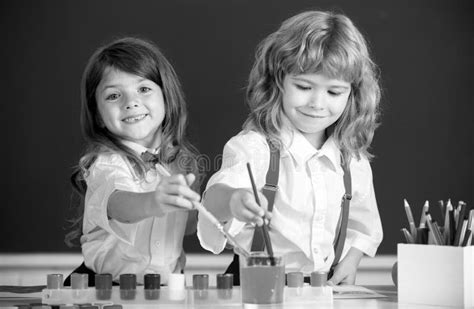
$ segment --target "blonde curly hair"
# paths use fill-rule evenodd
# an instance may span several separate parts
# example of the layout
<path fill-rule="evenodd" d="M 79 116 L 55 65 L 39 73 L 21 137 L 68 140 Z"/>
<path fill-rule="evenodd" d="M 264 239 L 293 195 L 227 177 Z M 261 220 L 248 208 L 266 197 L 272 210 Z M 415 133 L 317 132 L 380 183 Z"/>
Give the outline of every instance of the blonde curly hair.
<path fill-rule="evenodd" d="M 283 81 L 286 75 L 310 74 L 317 73 L 322 74 L 329 78 L 341 79 L 351 84 L 351 93 L 342 116 L 328 129 L 328 134 L 332 134 L 342 153 L 345 160 L 363 155 L 369 159 L 373 157 L 368 150 L 372 141 L 374 132 L 378 125 L 379 107 L 381 93 L 378 78 L 378 69 L 370 57 L 366 40 L 349 18 L 341 14 L 318 11 L 307 11 L 287 19 L 277 31 L 267 36 L 258 46 L 253 67 L 250 74 L 247 90 L 247 103 L 251 111 L 243 126 L 244 130 L 254 130 L 263 134 L 271 141 L 281 142 L 279 135 L 282 124 L 282 103 Z"/>

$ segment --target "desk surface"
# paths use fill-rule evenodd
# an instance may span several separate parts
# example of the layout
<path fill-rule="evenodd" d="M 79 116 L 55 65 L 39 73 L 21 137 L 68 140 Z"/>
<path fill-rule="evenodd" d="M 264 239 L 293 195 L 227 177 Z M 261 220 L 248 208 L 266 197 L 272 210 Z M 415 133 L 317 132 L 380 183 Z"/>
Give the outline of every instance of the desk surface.
<path fill-rule="evenodd" d="M 432 309 L 440 309 L 440 306 L 435 306 L 412 304 L 399 304 L 397 300 L 397 292 L 395 286 L 366 286 L 366 287 L 387 297 L 379 298 L 349 299 L 334 299 L 332 304 L 328 303 L 318 303 L 316 307 L 322 309 L 329 308 L 383 308 Z M 34 303 L 38 303 L 38 300 L 41 300 L 41 293 L 32 293 L 28 294 L 17 294 L 19 298 L 12 298 L 11 294 L 6 298 L 6 294 L 0 295 L 0 307 L 8 307 L 17 304 Z M 273 308 L 277 309 L 296 308 L 306 309 L 307 308 L 315 308 L 315 303 L 299 304 L 287 304 L 274 305 L 267 305 L 253 306 L 253 308 Z M 210 304 L 206 305 L 193 306 L 187 305 L 181 305 L 177 304 L 173 305 L 168 304 L 164 305 L 159 304 L 159 308 L 210 308 Z M 127 304 L 122 304 L 124 309 L 130 308 L 151 308 L 154 306 L 128 302 Z M 244 306 L 237 304 L 233 304 L 221 305 L 213 304 L 211 308 L 241 308 Z"/>

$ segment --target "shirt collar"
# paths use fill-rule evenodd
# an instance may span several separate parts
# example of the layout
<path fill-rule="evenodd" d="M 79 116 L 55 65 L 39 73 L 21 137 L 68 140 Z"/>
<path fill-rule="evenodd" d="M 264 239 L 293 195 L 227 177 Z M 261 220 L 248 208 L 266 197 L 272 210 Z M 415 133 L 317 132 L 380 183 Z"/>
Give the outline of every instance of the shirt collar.
<path fill-rule="evenodd" d="M 305 165 L 310 158 L 314 156 L 321 157 L 327 159 L 328 165 L 335 171 L 339 173 L 343 173 L 341 165 L 341 153 L 332 135 L 328 138 L 319 150 L 314 147 L 310 143 L 298 130 L 286 127 L 282 129 L 281 137 L 282 137 L 283 146 L 282 157 L 287 156 L 291 156 L 293 159 L 296 165 Z"/>
<path fill-rule="evenodd" d="M 157 154 L 159 150 L 159 147 L 155 149 L 150 149 L 143 146 L 137 143 L 131 141 L 125 140 L 121 140 L 121 143 L 133 150 L 133 151 L 139 155 L 147 151 L 153 154 Z"/>
<path fill-rule="evenodd" d="M 338 146 L 337 145 L 335 140 L 331 134 L 323 145 L 320 150 L 320 155 L 326 157 L 332 165 L 333 169 L 338 172 L 343 173 L 343 170 L 341 164 L 342 163 L 341 158 L 342 154 Z"/>

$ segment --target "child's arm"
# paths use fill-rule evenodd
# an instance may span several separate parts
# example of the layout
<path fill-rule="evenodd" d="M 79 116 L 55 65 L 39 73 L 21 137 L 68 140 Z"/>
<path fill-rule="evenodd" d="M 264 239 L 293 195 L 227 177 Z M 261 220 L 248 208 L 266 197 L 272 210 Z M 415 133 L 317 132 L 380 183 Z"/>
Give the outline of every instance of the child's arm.
<path fill-rule="evenodd" d="M 377 206 L 372 178 L 372 173 L 369 161 L 365 159 L 358 161 L 353 161 L 351 166 L 353 182 L 353 196 L 351 203 L 346 238 L 346 244 L 351 246 L 346 257 L 336 266 L 333 277 L 329 280 L 335 284 L 354 284 L 358 265 L 363 255 L 374 256 L 377 248 L 381 241 L 383 236 L 381 222 Z"/>
<path fill-rule="evenodd" d="M 200 196 L 190 188 L 188 184 L 194 182 L 195 177 L 192 173 L 185 176 L 178 174 L 162 178 L 154 191 L 144 193 L 140 193 L 125 191 L 116 191 L 108 198 L 107 211 L 108 216 L 124 223 L 132 223 L 137 222 L 152 216 L 162 216 L 169 212 L 183 210 L 188 210 L 193 208 L 191 201 L 200 201 Z"/>
<path fill-rule="evenodd" d="M 204 205 L 219 221 L 224 222 L 228 221 L 233 218 L 235 218 L 243 222 L 254 223 L 260 227 L 263 223 L 263 217 L 265 213 L 264 209 L 266 209 L 267 203 L 266 199 L 259 191 L 259 197 L 262 207 L 259 206 L 256 202 L 252 190 L 249 188 L 233 188 L 220 182 L 211 186 L 206 192 L 204 200 Z M 271 217 L 268 212 L 265 217 Z"/>
<path fill-rule="evenodd" d="M 356 272 L 361 259 L 364 253 L 357 248 L 351 247 L 348 252 L 346 256 L 341 260 L 335 268 L 333 276 L 329 278 L 328 285 L 348 284 L 352 285 L 355 284 Z"/>

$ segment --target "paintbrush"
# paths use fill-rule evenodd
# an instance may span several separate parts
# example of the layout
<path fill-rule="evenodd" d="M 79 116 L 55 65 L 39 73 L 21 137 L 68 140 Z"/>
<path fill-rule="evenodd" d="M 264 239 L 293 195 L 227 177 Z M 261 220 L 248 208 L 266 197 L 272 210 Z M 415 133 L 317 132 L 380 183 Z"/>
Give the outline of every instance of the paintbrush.
<path fill-rule="evenodd" d="M 202 214 L 208 219 L 210 220 L 213 225 L 215 225 L 218 230 L 224 235 L 231 245 L 235 246 L 234 247 L 235 252 L 245 257 L 249 257 L 250 253 L 241 246 L 224 228 L 222 224 L 204 207 L 201 203 L 193 201 L 193 206 Z"/>

